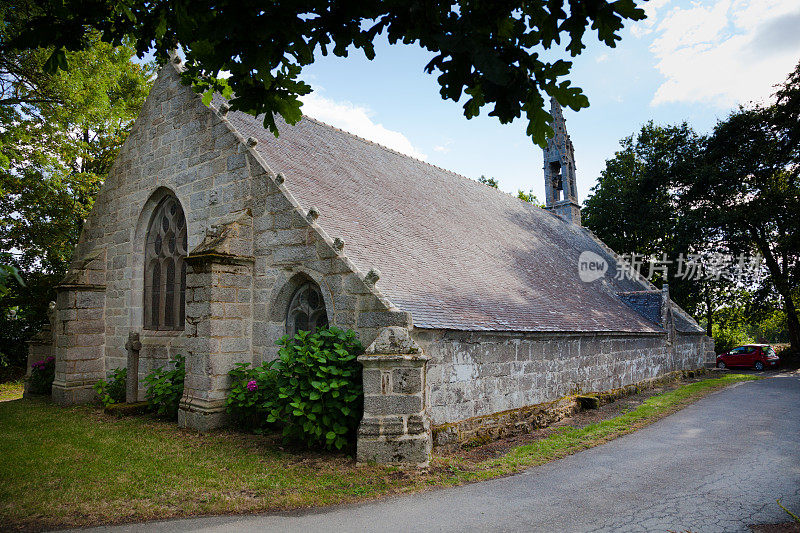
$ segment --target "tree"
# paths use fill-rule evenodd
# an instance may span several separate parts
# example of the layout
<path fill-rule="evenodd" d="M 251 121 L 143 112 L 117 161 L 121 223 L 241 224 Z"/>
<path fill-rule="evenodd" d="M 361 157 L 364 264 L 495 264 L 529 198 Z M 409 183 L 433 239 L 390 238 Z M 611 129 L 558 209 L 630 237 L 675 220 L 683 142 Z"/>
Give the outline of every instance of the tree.
<path fill-rule="evenodd" d="M 516 195 L 516 197 L 526 202 L 531 203 L 540 207 L 544 207 L 543 204 L 540 204 L 537 197 L 534 195 L 532 190 L 527 193 L 520 189 L 519 189 Z M 486 185 L 495 189 L 499 189 L 499 180 L 490 177 L 488 178 L 482 175 L 477 179 L 478 182 Z"/>
<path fill-rule="evenodd" d="M 589 106 L 587 97 L 567 79 L 572 65 L 571 61 L 545 59 L 541 53 L 564 45 L 564 51 L 575 57 L 584 49 L 587 28 L 596 31 L 597 39 L 613 48 L 626 21 L 642 20 L 646 14 L 631 0 L 491 1 L 462 0 L 456 3 L 425 0 L 366 0 L 346 2 L 319 0 L 308 2 L 269 2 L 225 0 L 19 0 L 11 10 L 30 19 L 24 31 L 9 41 L 0 42 L 0 56 L 8 51 L 53 47 L 46 66 L 49 72 L 69 67 L 68 51 L 83 50 L 92 31 L 101 31 L 104 41 L 119 45 L 128 37 L 134 39 L 139 56 L 153 49 L 157 58 L 165 61 L 170 50 L 181 47 L 186 57 L 183 79 L 210 99 L 214 90 L 232 98 L 232 109 L 264 115 L 264 125 L 278 134 L 273 114 L 279 114 L 292 125 L 301 118 L 299 97 L 312 91 L 299 77 L 304 67 L 314 62 L 318 54 L 345 57 L 354 49 L 360 49 L 369 60 L 375 57 L 374 41 L 384 32 L 390 43 L 416 44 L 433 55 L 424 69 L 429 74 L 437 73 L 441 97 L 463 103 L 464 114 L 468 119 L 478 115 L 484 106 L 492 106 L 490 114 L 505 124 L 524 115 L 528 123 L 527 133 L 542 147 L 553 133 L 542 93 L 555 97 L 561 105 L 577 110 Z M 221 72 L 230 73 L 228 78 L 219 78 Z"/>
<path fill-rule="evenodd" d="M 490 178 L 488 178 L 483 175 L 481 175 L 477 180 L 477 181 L 486 185 L 493 188 L 498 189 L 499 187 L 499 182 L 497 179 L 489 177 Z"/>
<path fill-rule="evenodd" d="M 693 180 L 702 167 L 706 139 L 694 132 L 687 123 L 669 126 L 657 126 L 651 121 L 643 126 L 638 133 L 620 140 L 621 149 L 607 163 L 582 210 L 583 223 L 619 254 L 645 258 L 641 273 L 657 285 L 669 282 L 671 295 L 680 305 L 696 316 L 704 318 L 708 335 L 712 335 L 715 313 L 728 302 L 732 284 L 722 277 L 708 276 L 704 269 L 689 266 L 690 254 L 700 266 L 704 257 L 720 252 L 719 238 L 704 223 L 704 219 L 683 200 L 684 184 Z M 650 268 L 649 259 L 655 259 L 654 265 L 664 266 L 673 276 L 668 280 L 660 268 Z"/>
<path fill-rule="evenodd" d="M 800 117 L 800 64 L 780 90 L 777 103 L 769 107 L 757 106 L 741 108 L 716 125 L 706 151 L 706 165 L 699 178 L 691 184 L 686 196 L 706 220 L 707 227 L 716 232 L 732 254 L 759 252 L 769 273 L 765 283 L 779 295 L 786 315 L 790 341 L 794 351 L 800 351 L 800 330 L 797 288 L 800 283 L 800 173 L 800 149 L 797 144 L 798 125 L 786 117 Z"/>
<path fill-rule="evenodd" d="M 544 207 L 544 204 L 541 204 L 538 199 L 535 195 L 531 189 L 527 193 L 521 189 L 518 189 L 516 197 L 524 201 L 535 205 L 539 207 Z"/>
<path fill-rule="evenodd" d="M 12 281 L 16 281 L 19 285 L 24 285 L 24 282 L 20 276 L 17 268 L 12 265 L 4 263 L 0 263 L 0 298 L 4 296 L 9 292 L 11 283 Z"/>
<path fill-rule="evenodd" d="M 17 365 L 25 360 L 25 342 L 46 322 L 47 303 L 55 297 L 54 288 L 65 274 L 85 218 L 91 209 L 96 195 L 149 90 L 153 67 L 131 62 L 134 51 L 130 44 L 114 47 L 101 41 L 98 36 L 90 36 L 90 46 L 81 52 L 69 53 L 72 69 L 52 75 L 38 75 L 49 54 L 49 50 L 28 50 L 2 57 L 0 66 L 0 147 L 5 158 L 0 164 L 0 246 L 9 253 L 3 259 L 3 263 L 18 270 L 25 284 L 9 283 L 5 294 L 0 295 L 0 354 Z M 20 21 L 3 19 L 0 28 L 0 41 L 4 41 L 18 29 Z"/>
<path fill-rule="evenodd" d="M 778 91 L 775 105 L 740 108 L 718 124 L 709 138 L 698 137 L 686 124 L 679 127 L 644 126 L 638 136 L 623 139 L 622 148 L 607 164 L 583 211 L 583 222 L 618 252 L 668 258 L 673 264 L 677 253 L 696 254 L 705 259 L 712 256 L 733 258 L 763 257 L 767 274 L 764 280 L 733 279 L 712 275 L 706 267 L 700 279 L 670 279 L 671 295 L 690 312 L 704 317 L 709 334 L 727 335 L 732 331 L 744 331 L 736 320 L 746 320 L 751 336 L 768 316 L 774 325 L 785 321 L 793 351 L 800 351 L 800 328 L 797 309 L 800 302 L 800 134 L 800 64 Z M 775 300 L 779 300 L 783 313 L 775 314 Z M 722 317 L 725 322 L 715 325 L 716 317 Z"/>
<path fill-rule="evenodd" d="M 785 83 L 778 87 L 776 94 L 776 104 L 772 107 L 773 113 L 772 120 L 776 127 L 781 133 L 777 139 L 780 144 L 780 148 L 783 153 L 782 158 L 796 165 L 800 162 L 800 61 L 793 72 L 789 74 Z"/>
<path fill-rule="evenodd" d="M 584 204 L 582 218 L 586 226 L 590 228 L 613 249 L 619 252 L 636 253 L 648 256 L 672 251 L 686 243 L 675 242 L 684 237 L 677 232 L 681 210 L 674 197 L 674 191 L 679 175 L 696 172 L 704 140 L 692 130 L 687 123 L 673 126 L 658 126 L 651 121 L 643 126 L 636 136 L 632 135 L 620 141 L 621 149 L 609 160 Z"/>

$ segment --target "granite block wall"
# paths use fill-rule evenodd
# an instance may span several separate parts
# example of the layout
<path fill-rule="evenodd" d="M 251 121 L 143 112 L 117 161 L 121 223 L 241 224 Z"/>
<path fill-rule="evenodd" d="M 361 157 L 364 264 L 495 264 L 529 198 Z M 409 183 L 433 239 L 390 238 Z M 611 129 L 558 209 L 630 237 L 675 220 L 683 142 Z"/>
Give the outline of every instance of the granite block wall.
<path fill-rule="evenodd" d="M 548 402 L 576 392 L 603 391 L 618 388 L 678 370 L 704 368 L 708 355 L 703 335 L 677 335 L 675 342 L 668 345 L 665 335 L 642 336 L 598 334 L 584 335 L 464 332 L 415 328 L 411 335 L 429 358 L 427 373 L 429 406 L 432 422 L 437 425 L 456 422 L 470 418 Z"/>

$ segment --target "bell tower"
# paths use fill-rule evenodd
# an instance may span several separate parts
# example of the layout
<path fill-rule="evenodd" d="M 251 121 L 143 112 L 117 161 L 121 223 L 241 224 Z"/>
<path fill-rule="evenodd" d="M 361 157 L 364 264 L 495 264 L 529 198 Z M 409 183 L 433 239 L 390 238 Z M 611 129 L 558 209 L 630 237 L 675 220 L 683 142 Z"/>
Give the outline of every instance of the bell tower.
<path fill-rule="evenodd" d="M 576 224 L 581 225 L 581 212 L 577 197 L 576 180 L 576 173 L 573 144 L 567 132 L 561 106 L 555 99 L 551 97 L 551 114 L 553 118 L 552 124 L 555 134 L 549 141 L 543 152 L 544 158 L 544 170 L 546 202 L 545 208 L 564 219 Z"/>

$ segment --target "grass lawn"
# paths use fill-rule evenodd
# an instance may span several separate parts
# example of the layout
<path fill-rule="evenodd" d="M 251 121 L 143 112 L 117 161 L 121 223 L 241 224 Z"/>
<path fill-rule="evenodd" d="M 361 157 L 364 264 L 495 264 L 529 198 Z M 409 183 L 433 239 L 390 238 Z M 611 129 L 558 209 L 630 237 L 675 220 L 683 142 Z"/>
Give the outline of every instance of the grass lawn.
<path fill-rule="evenodd" d="M 0 402 L 21 399 L 23 394 L 24 386 L 24 380 L 18 380 L 2 383 L 0 383 Z"/>
<path fill-rule="evenodd" d="M 0 528 L 40 529 L 205 514 L 260 512 L 352 502 L 390 494 L 465 483 L 504 475 L 556 459 L 604 442 L 658 420 L 709 393 L 736 382 L 759 378 L 729 373 L 723 377 L 696 382 L 646 400 L 642 405 L 615 418 L 580 428 L 563 427 L 547 438 L 512 449 L 508 454 L 478 463 L 467 463 L 452 455 L 435 457 L 429 470 L 422 472 L 375 465 L 356 466 L 350 456 L 285 449 L 273 438 L 218 431 L 204 435 L 178 429 L 174 424 L 146 417 L 114 418 L 91 406 L 60 408 L 43 399 L 17 399 L 0 404 Z"/>

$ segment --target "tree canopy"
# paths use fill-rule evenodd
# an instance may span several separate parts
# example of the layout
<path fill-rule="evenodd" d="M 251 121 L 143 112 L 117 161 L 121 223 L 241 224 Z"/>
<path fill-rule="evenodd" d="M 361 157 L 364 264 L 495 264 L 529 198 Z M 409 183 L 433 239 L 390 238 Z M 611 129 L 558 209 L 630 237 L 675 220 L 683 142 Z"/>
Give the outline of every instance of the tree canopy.
<path fill-rule="evenodd" d="M 638 133 L 620 140 L 621 149 L 608 161 L 585 203 L 582 212 L 583 223 L 590 228 L 607 244 L 618 253 L 628 255 L 635 254 L 649 258 L 665 258 L 673 266 L 680 255 L 698 254 L 710 250 L 713 237 L 698 224 L 693 212 L 679 197 L 680 184 L 696 174 L 701 165 L 706 138 L 696 133 L 687 123 L 667 126 L 656 125 L 652 121 L 642 126 Z M 710 280 L 669 279 L 672 297 L 693 314 L 706 316 L 709 335 L 713 327 L 712 313 L 715 308 L 716 284 Z M 654 268 L 651 274 L 649 265 L 643 265 L 643 274 L 659 285 L 667 281 L 660 270 Z"/>
<path fill-rule="evenodd" d="M 669 279 L 671 291 L 677 301 L 690 311 L 705 318 L 709 334 L 714 330 L 714 316 L 718 313 L 728 321 L 740 316 L 730 306 L 745 305 L 749 313 L 773 324 L 782 322 L 773 311 L 780 306 L 793 350 L 800 350 L 800 328 L 797 311 L 800 300 L 800 129 L 800 64 L 777 91 L 774 105 L 741 107 L 719 122 L 709 136 L 698 135 L 685 123 L 678 126 L 658 126 L 648 122 L 637 135 L 621 140 L 621 149 L 608 161 L 583 210 L 583 222 L 618 253 L 667 258 L 674 263 L 680 254 L 706 257 L 763 257 L 766 274 L 762 280 L 734 280 L 706 271 L 697 279 Z M 652 281 L 659 283 L 665 280 L 655 271 Z"/>
<path fill-rule="evenodd" d="M 48 50 L 26 50 L 0 55 L 0 188 L 0 246 L 5 252 L 0 259 L 3 274 L 0 278 L 0 355 L 15 363 L 25 361 L 25 341 L 45 323 L 48 302 L 54 298 L 54 287 L 65 274 L 84 221 L 92 207 L 96 196 L 149 90 L 154 67 L 133 62 L 134 49 L 129 43 L 115 48 L 93 35 L 84 51 L 68 53 L 72 68 L 52 75 L 42 74 L 41 68 L 50 55 Z M 18 29 L 10 20 L 0 18 L 0 40 L 5 40 Z M 24 285 L 14 279 L 18 270 Z"/>
<path fill-rule="evenodd" d="M 737 253 L 756 251 L 763 257 L 768 276 L 765 281 L 769 288 L 779 295 L 786 313 L 790 340 L 795 350 L 800 350 L 800 324 L 797 319 L 800 302 L 800 148 L 797 141 L 798 123 L 785 117 L 800 117 L 800 100 L 796 96 L 800 89 L 800 64 L 780 91 L 784 94 L 794 93 L 795 98 L 779 98 L 775 105 L 740 108 L 715 127 L 705 152 L 706 164 L 698 179 L 690 184 L 685 196 L 730 252 Z"/>
<path fill-rule="evenodd" d="M 69 51 L 84 50 L 93 31 L 101 31 L 103 41 L 118 45 L 131 38 L 140 57 L 152 50 L 162 62 L 173 49 L 180 48 L 185 55 L 184 81 L 210 98 L 214 90 L 230 98 L 232 109 L 264 116 L 264 125 L 277 134 L 274 113 L 294 125 L 301 117 L 299 97 L 312 91 L 299 77 L 304 67 L 330 52 L 342 58 L 358 49 L 371 59 L 375 58 L 375 39 L 384 34 L 390 43 L 414 44 L 432 53 L 424 71 L 436 75 L 442 98 L 462 102 L 466 118 L 476 117 L 486 105 L 492 109 L 488 114 L 505 123 L 524 116 L 528 123 L 527 134 L 542 147 L 552 132 L 543 94 L 555 97 L 561 105 L 577 110 L 589 106 L 588 98 L 568 80 L 572 63 L 556 56 L 580 54 L 591 34 L 610 47 L 615 46 L 625 22 L 643 19 L 645 15 L 633 0 L 544 0 L 529 2 L 515 0 L 439 2 L 427 0 L 385 0 L 285 2 L 218 0 L 21 0 L 7 11 L 27 20 L 26 27 L 11 39 L 0 42 L 0 56 L 12 50 L 48 48 L 52 51 L 44 67 L 50 72 L 71 67 Z"/>

